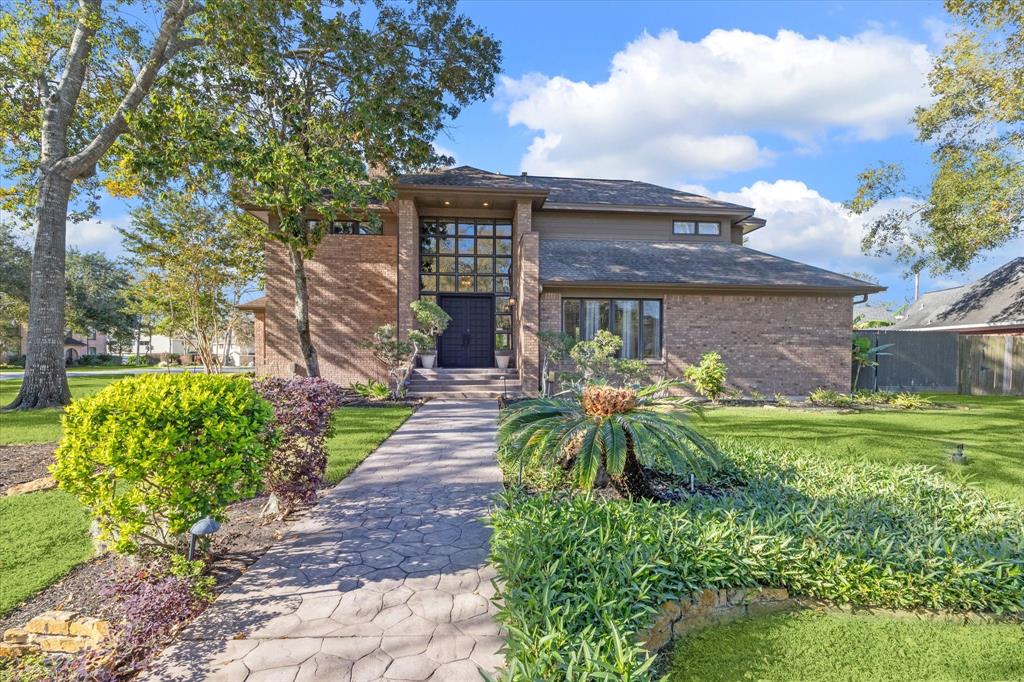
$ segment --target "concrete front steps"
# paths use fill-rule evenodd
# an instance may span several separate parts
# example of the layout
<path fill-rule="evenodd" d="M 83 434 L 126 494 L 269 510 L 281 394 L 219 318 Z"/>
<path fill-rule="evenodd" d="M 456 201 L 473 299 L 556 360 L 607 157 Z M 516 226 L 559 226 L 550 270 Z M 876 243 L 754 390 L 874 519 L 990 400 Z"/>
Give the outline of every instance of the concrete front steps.
<path fill-rule="evenodd" d="M 522 395 L 521 383 L 518 370 L 514 369 L 481 368 L 449 369 L 444 368 L 430 369 L 417 368 L 411 375 L 407 393 L 409 397 L 451 399 L 496 399 L 506 392 L 509 397 L 518 397 Z"/>

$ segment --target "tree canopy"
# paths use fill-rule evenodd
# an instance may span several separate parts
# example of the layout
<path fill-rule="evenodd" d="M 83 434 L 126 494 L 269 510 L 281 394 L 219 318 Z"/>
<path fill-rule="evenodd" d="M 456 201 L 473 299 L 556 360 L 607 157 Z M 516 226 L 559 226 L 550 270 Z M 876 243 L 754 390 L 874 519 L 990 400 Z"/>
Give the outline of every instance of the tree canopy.
<path fill-rule="evenodd" d="M 899 163 L 882 163 L 859 174 L 859 189 L 848 205 L 854 212 L 865 213 L 886 200 L 902 200 L 872 220 L 862 242 L 866 252 L 896 255 L 913 273 L 928 268 L 938 272 L 965 269 L 986 252 L 1002 245 L 1024 233 L 1024 4 L 1005 0 L 946 0 L 946 9 L 962 23 L 935 61 L 928 79 L 933 98 L 929 105 L 918 108 L 913 119 L 920 142 L 930 145 L 933 171 L 929 188 L 922 190 L 907 185 L 905 169 Z"/>
<path fill-rule="evenodd" d="M 454 0 L 420 0 L 414 3 L 323 3 L 300 0 L 260 3 L 223 0 L 206 6 L 207 20 L 232 29 L 221 35 L 210 35 L 205 43 L 169 71 L 176 86 L 155 98 L 148 110 L 133 121 L 139 134 L 128 140 L 118 185 L 126 189 L 178 180 L 187 186 L 223 182 L 236 200 L 269 214 L 269 237 L 287 246 L 296 285 L 296 326 L 309 375 L 318 375 L 318 365 L 309 330 L 304 260 L 312 256 L 334 219 L 378 220 L 374 208 L 391 197 L 387 174 L 440 162 L 431 142 L 465 105 L 491 94 L 500 58 L 498 43 L 457 11 Z"/>

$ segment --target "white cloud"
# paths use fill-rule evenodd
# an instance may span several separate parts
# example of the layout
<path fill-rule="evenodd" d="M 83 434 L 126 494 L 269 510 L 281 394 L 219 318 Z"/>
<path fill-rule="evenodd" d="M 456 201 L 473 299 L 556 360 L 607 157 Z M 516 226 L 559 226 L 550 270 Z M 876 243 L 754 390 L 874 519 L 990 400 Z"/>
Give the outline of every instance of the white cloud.
<path fill-rule="evenodd" d="M 891 257 L 874 257 L 863 254 L 860 246 L 865 227 L 876 214 L 910 201 L 906 199 L 883 203 L 862 217 L 846 211 L 841 203 L 828 199 L 804 183 L 796 180 L 780 179 L 772 182 L 760 181 L 734 192 L 711 192 L 699 186 L 690 186 L 687 190 L 757 208 L 756 216 L 766 219 L 767 225 L 749 235 L 748 247 L 842 273 L 860 272 L 872 274 L 890 289 L 878 296 L 882 299 L 901 302 L 912 297 L 913 285 L 904 275 L 904 267 Z M 973 281 L 1024 252 L 1024 237 L 989 253 L 965 272 L 934 276 L 924 272 L 921 284 L 922 292 L 955 286 Z"/>
<path fill-rule="evenodd" d="M 913 108 L 927 99 L 924 77 L 929 65 L 928 47 L 876 30 L 838 39 L 810 38 L 785 29 L 773 37 L 744 31 L 718 29 L 696 42 L 681 40 L 675 31 L 642 35 L 613 57 L 609 79 L 595 83 L 531 74 L 518 79 L 503 77 L 499 102 L 508 109 L 508 123 L 539 131 L 522 160 L 522 168 L 532 173 L 636 178 L 671 184 L 753 168 L 770 162 L 774 153 L 755 139 L 756 132 L 780 135 L 792 140 L 800 151 L 811 150 L 830 134 L 877 141 L 905 129 Z"/>
<path fill-rule="evenodd" d="M 116 226 L 126 224 L 128 218 L 123 216 L 115 219 L 95 219 L 75 223 L 69 222 L 67 226 L 67 245 L 86 252 L 100 251 L 112 258 L 117 258 L 125 254 L 121 241 L 121 235 L 117 230 Z"/>

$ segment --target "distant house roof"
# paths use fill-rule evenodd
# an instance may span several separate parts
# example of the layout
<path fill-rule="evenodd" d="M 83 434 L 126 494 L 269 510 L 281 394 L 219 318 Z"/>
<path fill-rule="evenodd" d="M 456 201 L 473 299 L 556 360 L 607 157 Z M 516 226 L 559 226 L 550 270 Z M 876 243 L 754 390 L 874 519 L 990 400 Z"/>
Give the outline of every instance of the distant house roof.
<path fill-rule="evenodd" d="M 831 289 L 852 293 L 874 293 L 885 288 L 867 282 L 730 243 L 650 242 L 646 241 L 542 239 L 540 243 L 540 279 L 545 284 L 617 284 L 626 283 L 699 287 L 703 286 L 728 288 Z"/>
<path fill-rule="evenodd" d="M 963 286 L 926 293 L 910 306 L 895 328 L 908 330 L 955 331 L 990 330 L 1024 327 L 1024 257 L 1018 257 L 971 283 Z"/>
<path fill-rule="evenodd" d="M 891 324 L 895 323 L 897 319 L 896 314 L 884 305 L 876 305 L 868 303 L 854 305 L 853 313 L 855 317 L 862 316 L 864 321 L 868 321 L 883 322 Z"/>
<path fill-rule="evenodd" d="M 74 338 L 68 334 L 64 340 L 64 346 L 73 346 L 82 347 L 88 345 L 81 341 Z"/>
<path fill-rule="evenodd" d="M 491 172 L 468 166 L 460 166 L 435 172 L 404 175 L 398 178 L 398 186 L 417 186 L 460 187 L 514 191 L 535 190 L 547 193 L 546 207 L 562 205 L 629 206 L 753 214 L 754 209 L 743 206 L 644 182 L 628 180 L 553 177 L 549 176 L 509 175 Z"/>

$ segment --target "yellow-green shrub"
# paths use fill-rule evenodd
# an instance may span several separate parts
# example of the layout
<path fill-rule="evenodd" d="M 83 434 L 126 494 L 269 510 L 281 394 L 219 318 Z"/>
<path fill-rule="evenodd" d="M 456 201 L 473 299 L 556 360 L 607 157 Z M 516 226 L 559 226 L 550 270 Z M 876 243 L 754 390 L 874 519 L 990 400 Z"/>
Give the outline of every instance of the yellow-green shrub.
<path fill-rule="evenodd" d="M 227 504 L 254 495 L 259 489 L 262 471 L 272 444 L 272 408 L 254 390 L 248 380 L 221 375 L 185 374 L 149 374 L 117 381 L 94 396 L 77 400 L 68 407 L 63 418 L 64 437 L 56 452 L 56 464 L 51 468 L 60 487 L 77 496 L 91 511 L 102 530 L 102 538 L 112 540 L 115 549 L 127 553 L 148 546 L 173 546 L 195 521 L 206 516 L 223 519 Z"/>

